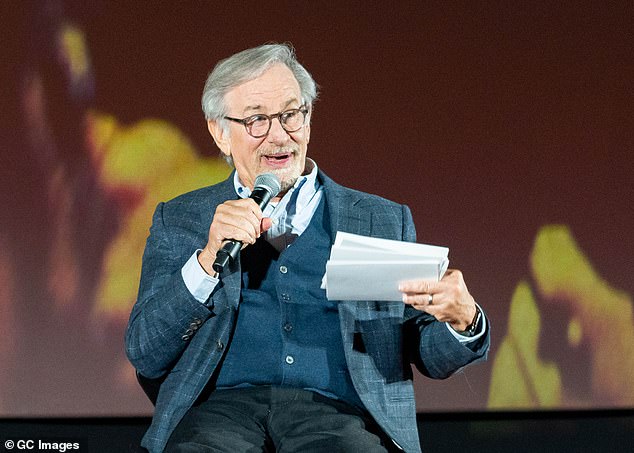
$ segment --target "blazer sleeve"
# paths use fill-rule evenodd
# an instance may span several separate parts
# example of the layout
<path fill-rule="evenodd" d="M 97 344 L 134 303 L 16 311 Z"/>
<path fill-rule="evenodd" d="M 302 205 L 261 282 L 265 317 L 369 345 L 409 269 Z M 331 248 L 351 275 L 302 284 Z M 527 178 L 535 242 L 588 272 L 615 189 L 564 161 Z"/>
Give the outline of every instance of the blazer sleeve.
<path fill-rule="evenodd" d="M 178 227 L 167 227 L 164 220 L 165 203 L 160 203 L 155 211 L 143 258 L 139 292 L 128 323 L 125 338 L 126 354 L 139 373 L 148 378 L 157 378 L 167 373 L 188 345 L 191 338 L 202 324 L 212 315 L 212 311 L 193 297 L 185 285 L 180 270 L 189 256 L 184 252 L 182 244 L 192 242 L 186 237 L 194 234 Z"/>
<path fill-rule="evenodd" d="M 462 344 L 452 335 L 444 324 L 436 320 L 433 316 L 406 305 L 404 315 L 406 320 L 404 324 L 405 344 L 408 351 L 409 358 L 421 373 L 431 378 L 442 379 L 450 376 L 468 364 L 486 360 L 490 344 L 490 323 L 487 318 L 487 331 L 484 336 L 473 343 Z M 416 242 L 416 232 L 411 212 L 407 206 L 403 206 L 403 241 Z"/>

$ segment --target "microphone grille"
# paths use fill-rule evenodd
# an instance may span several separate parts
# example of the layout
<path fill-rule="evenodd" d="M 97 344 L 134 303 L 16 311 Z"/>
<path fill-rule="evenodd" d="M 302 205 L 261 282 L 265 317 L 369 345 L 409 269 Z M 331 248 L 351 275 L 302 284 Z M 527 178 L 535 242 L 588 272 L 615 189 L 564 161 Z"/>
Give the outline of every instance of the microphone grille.
<path fill-rule="evenodd" d="M 275 197 L 279 193 L 281 189 L 281 185 L 279 180 L 275 174 L 271 173 L 264 173 L 257 176 L 255 180 L 254 188 L 259 187 L 263 188 L 268 191 L 271 195 L 271 197 Z"/>

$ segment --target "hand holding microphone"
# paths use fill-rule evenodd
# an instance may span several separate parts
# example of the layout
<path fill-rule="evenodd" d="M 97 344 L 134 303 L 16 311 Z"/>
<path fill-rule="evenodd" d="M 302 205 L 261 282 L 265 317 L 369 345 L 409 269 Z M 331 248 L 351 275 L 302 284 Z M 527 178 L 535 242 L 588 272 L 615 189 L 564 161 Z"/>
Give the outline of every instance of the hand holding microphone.
<path fill-rule="evenodd" d="M 232 261 L 236 259 L 244 243 L 250 244 L 254 243 L 263 231 L 261 227 L 262 219 L 262 211 L 271 199 L 275 197 L 282 188 L 277 177 L 271 173 L 266 173 L 258 176 L 255 181 L 253 190 L 249 199 L 230 200 L 217 207 L 209 233 L 209 239 L 205 248 L 198 258 L 200 263 L 207 272 L 213 274 L 212 270 L 219 273 Z"/>

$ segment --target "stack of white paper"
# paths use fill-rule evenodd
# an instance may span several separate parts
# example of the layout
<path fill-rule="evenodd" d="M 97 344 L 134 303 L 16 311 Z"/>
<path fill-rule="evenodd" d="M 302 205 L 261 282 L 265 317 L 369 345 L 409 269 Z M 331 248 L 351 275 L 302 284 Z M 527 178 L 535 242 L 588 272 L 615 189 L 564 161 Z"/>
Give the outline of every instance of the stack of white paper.
<path fill-rule="evenodd" d="M 415 279 L 424 279 L 438 281 L 444 274 L 448 266 L 448 248 L 429 245 L 373 238 L 338 231 L 332 248 L 322 286 L 326 291 L 328 300 L 371 300 L 398 301 L 402 300 L 402 293 L 397 290 L 400 281 Z"/>

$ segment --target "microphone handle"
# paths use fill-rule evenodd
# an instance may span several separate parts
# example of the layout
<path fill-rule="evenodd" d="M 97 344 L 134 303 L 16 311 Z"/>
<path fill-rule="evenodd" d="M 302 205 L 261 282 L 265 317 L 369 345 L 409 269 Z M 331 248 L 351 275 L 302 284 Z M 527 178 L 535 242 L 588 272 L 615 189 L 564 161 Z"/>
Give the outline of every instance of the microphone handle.
<path fill-rule="evenodd" d="M 242 241 L 231 240 L 226 242 L 221 249 L 218 250 L 215 260 L 212 266 L 214 271 L 220 274 L 227 265 L 229 264 L 230 260 L 234 260 L 238 255 L 242 246 Z"/>

